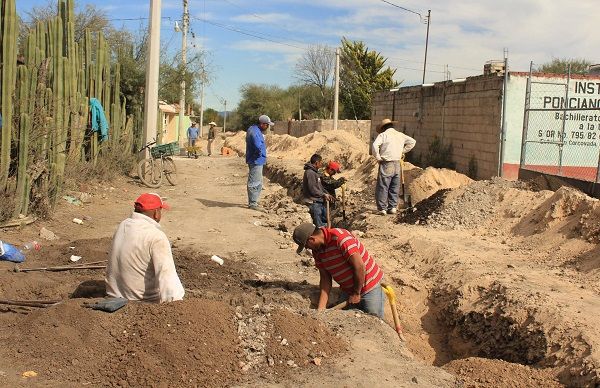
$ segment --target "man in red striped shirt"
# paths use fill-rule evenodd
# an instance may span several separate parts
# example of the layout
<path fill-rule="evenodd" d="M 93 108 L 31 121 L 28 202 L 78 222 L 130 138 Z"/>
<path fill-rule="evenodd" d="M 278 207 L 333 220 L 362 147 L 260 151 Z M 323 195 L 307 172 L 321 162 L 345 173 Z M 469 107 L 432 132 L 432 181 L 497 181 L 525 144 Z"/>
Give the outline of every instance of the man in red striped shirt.
<path fill-rule="evenodd" d="M 360 241 L 347 230 L 339 228 L 316 227 L 310 223 L 304 223 L 295 228 L 292 239 L 299 245 L 297 252 L 299 255 L 305 247 L 311 250 L 320 273 L 320 294 L 318 304 L 318 311 L 326 308 L 332 286 L 332 278 L 339 284 L 343 292 L 343 298 L 347 299 L 349 306 L 383 318 L 384 310 L 384 296 L 380 283 L 383 277 L 383 272 Z"/>

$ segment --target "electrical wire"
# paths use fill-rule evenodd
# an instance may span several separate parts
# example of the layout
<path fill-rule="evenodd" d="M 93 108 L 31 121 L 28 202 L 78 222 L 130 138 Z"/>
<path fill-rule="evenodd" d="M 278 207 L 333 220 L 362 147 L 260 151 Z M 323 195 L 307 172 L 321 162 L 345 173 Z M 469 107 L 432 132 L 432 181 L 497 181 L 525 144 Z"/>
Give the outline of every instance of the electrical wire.
<path fill-rule="evenodd" d="M 249 12 L 250 15 L 258 19 L 272 23 L 272 20 L 270 20 L 255 13 L 254 13 L 247 8 L 243 7 L 236 3 L 230 0 L 222 0 L 244 11 Z M 270 24 L 271 27 L 275 27 L 280 30 L 289 33 L 289 32 L 296 33 L 296 32 L 285 29 L 276 25 Z M 307 43 L 286 36 L 285 38 L 290 41 L 296 42 L 304 45 Z M 269 36 L 269 34 L 265 34 L 263 35 Z"/>
<path fill-rule="evenodd" d="M 417 15 L 422 19 L 420 20 L 426 20 L 427 18 L 428 17 L 424 17 L 421 13 L 415 11 L 398 5 L 386 0 L 379 0 L 381 1 L 392 6 L 403 10 Z"/>
<path fill-rule="evenodd" d="M 231 26 L 223 24 L 217 22 L 213 22 L 206 19 L 194 17 L 192 19 L 204 22 L 205 23 L 221 28 L 252 37 L 262 40 L 277 44 L 295 48 L 297 49 L 304 50 L 307 48 L 287 43 L 268 38 L 263 35 L 259 35 L 255 33 L 250 32 Z"/>

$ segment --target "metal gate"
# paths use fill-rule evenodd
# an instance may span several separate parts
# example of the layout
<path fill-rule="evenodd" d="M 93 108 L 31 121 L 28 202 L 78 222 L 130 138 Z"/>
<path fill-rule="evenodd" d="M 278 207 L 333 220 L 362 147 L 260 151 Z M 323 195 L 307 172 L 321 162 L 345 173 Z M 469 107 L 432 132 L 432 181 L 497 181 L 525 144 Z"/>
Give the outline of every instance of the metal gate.
<path fill-rule="evenodd" d="M 600 182 L 600 82 L 597 78 L 571 77 L 570 68 L 564 76 L 555 76 L 532 74 L 532 62 L 527 82 L 523 126 L 523 132 L 520 169 L 591 182 Z"/>

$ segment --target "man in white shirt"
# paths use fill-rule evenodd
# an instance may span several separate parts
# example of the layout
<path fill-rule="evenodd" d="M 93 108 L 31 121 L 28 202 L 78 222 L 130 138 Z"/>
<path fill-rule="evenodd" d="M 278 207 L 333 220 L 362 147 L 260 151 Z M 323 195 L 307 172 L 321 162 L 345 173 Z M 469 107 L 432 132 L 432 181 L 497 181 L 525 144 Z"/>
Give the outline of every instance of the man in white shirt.
<path fill-rule="evenodd" d="M 404 154 L 408 152 L 415 146 L 416 142 L 414 139 L 394 129 L 394 122 L 388 119 L 384 119 L 377 128 L 378 135 L 374 141 L 372 146 L 373 154 L 379 163 L 377 183 L 375 196 L 379 214 L 383 215 L 396 213 L 397 209 L 400 181 L 400 162 Z"/>
<path fill-rule="evenodd" d="M 142 300 L 152 302 L 169 302 L 183 299 L 185 292 L 176 271 L 169 241 L 159 224 L 161 217 L 162 209 L 168 209 L 168 206 L 157 193 L 144 193 L 135 202 L 134 213 L 128 218 L 120 223 L 114 235 L 106 272 L 105 282 L 108 295 L 112 297 L 120 297 L 132 300 Z"/>

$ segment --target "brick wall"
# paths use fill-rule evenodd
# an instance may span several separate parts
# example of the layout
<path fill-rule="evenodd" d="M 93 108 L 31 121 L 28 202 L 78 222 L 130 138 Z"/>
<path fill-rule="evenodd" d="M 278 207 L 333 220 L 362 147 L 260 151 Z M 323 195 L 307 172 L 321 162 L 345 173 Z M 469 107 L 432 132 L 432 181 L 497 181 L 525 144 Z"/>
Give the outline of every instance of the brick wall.
<path fill-rule="evenodd" d="M 449 81 L 436 83 L 432 86 L 417 86 L 400 88 L 397 92 L 384 91 L 373 95 L 372 120 L 370 135 L 371 142 L 377 134 L 374 129 L 382 119 L 389 118 L 398 122 L 397 128 L 416 139 L 417 144 L 411 155 L 425 161 L 429 145 L 436 135 L 446 144 L 453 144 L 453 160 L 456 164 L 456 171 L 467 173 L 470 158 L 474 156 L 478 167 L 477 178 L 486 179 L 497 175 L 499 155 L 499 139 L 501 128 L 502 98 L 502 77 L 494 76 L 478 76 L 468 78 L 462 82 Z"/>
<path fill-rule="evenodd" d="M 273 133 L 278 134 L 288 134 L 295 137 L 300 137 L 315 132 L 329 131 L 333 129 L 333 120 L 303 120 L 301 121 L 275 121 L 275 124 L 273 128 Z M 371 120 L 338 120 L 338 130 L 341 130 L 350 132 L 367 143 L 369 139 L 369 135 L 371 128 Z"/>

